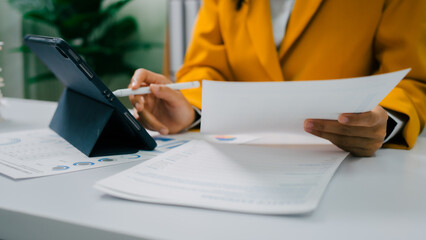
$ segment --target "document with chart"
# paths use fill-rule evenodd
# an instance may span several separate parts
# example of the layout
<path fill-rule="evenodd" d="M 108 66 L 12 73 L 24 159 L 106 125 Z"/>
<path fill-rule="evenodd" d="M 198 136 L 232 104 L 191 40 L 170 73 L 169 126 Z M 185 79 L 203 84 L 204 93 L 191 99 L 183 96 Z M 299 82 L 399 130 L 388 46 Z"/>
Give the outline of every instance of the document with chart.
<path fill-rule="evenodd" d="M 43 129 L 6 133 L 0 134 L 0 173 L 15 179 L 19 179 L 53 175 L 107 166 L 136 161 L 144 161 L 185 143 L 189 140 L 176 139 L 168 136 L 153 136 L 158 145 L 155 151 L 140 151 L 134 154 L 130 154 L 98 157 L 88 157 L 82 153 L 50 129 Z"/>
<path fill-rule="evenodd" d="M 339 165 L 348 154 L 332 145 L 298 145 L 274 147 L 270 146 L 258 146 L 219 144 L 201 140 L 193 140 L 185 144 L 127 170 L 100 181 L 96 183 L 95 187 L 104 192 L 117 197 L 138 201 L 176 205 L 261 214 L 297 214 L 309 212 L 315 209 L 319 203 L 326 187 Z"/>
<path fill-rule="evenodd" d="M 216 134 L 230 135 L 243 134 L 258 137 L 255 142 L 262 143 L 286 143 L 297 144 L 328 143 L 328 142 L 305 132 L 303 126 L 305 119 L 329 119 L 336 120 L 339 114 L 371 111 L 406 75 L 411 69 L 406 69 L 399 71 L 383 74 L 354 78 L 331 80 L 272 82 L 241 82 L 203 81 L 201 131 L 205 134 Z"/>

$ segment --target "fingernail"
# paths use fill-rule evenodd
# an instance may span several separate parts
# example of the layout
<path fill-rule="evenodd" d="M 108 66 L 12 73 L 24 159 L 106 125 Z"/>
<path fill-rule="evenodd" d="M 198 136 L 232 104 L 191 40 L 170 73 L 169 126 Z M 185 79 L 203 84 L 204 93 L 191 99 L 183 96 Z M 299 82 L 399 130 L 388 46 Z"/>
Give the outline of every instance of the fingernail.
<path fill-rule="evenodd" d="M 350 120 L 346 117 L 340 117 L 340 122 L 343 123 L 348 123 L 349 121 Z"/>
<path fill-rule="evenodd" d="M 304 126 L 305 131 L 311 133 L 312 132 L 313 124 L 311 121 L 307 121 L 306 123 L 305 121 L 305 128 Z"/>
<path fill-rule="evenodd" d="M 166 128 L 163 128 L 159 130 L 159 133 L 162 135 L 167 135 L 168 131 Z"/>

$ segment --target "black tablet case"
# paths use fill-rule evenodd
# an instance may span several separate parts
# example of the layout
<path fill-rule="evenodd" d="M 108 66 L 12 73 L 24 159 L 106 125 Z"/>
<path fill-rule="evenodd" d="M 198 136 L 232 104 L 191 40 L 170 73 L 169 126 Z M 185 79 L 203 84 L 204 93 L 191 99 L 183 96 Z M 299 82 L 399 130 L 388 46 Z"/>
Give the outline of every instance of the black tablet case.
<path fill-rule="evenodd" d="M 89 157 L 133 153 L 140 149 L 151 150 L 156 147 L 156 143 L 144 129 L 94 73 L 63 39 L 40 36 L 29 35 L 24 38 L 26 44 L 45 64 L 65 86 L 54 115 L 50 123 L 49 127 L 74 146 Z"/>

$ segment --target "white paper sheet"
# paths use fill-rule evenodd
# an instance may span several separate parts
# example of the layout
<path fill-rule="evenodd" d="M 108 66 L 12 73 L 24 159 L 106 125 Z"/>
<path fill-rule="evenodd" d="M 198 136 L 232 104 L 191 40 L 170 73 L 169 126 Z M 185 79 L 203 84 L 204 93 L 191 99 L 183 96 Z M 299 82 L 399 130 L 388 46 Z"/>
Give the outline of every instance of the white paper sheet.
<path fill-rule="evenodd" d="M 237 82 L 203 81 L 201 132 L 207 134 L 250 134 L 262 137 L 263 141 L 275 143 L 279 142 L 296 144 L 305 143 L 321 143 L 326 141 L 305 132 L 303 126 L 304 120 L 309 118 L 318 119 L 336 119 L 340 113 L 364 112 L 372 110 L 398 83 L 411 69 L 406 69 L 401 71 L 364 77 L 334 80 L 274 82 Z"/>
<path fill-rule="evenodd" d="M 0 134 L 0 173 L 15 179 L 19 179 L 36 177 L 59 174 L 94 168 L 118 164 L 135 161 L 144 161 L 167 151 L 188 142 L 188 140 L 181 140 L 166 136 L 153 136 L 159 146 L 153 151 L 140 151 L 134 154 L 97 157 L 88 157 L 82 153 L 50 129 L 41 129 L 37 130 L 33 130 Z"/>
<path fill-rule="evenodd" d="M 100 181 L 96 183 L 95 188 L 117 197 L 139 201 L 179 205 L 263 214 L 294 214 L 310 212 L 316 208 L 327 185 L 341 162 L 348 154 L 331 145 L 270 147 L 260 146 L 237 145 L 215 144 L 200 140 L 193 140 L 188 143 L 165 153 L 130 169 Z"/>

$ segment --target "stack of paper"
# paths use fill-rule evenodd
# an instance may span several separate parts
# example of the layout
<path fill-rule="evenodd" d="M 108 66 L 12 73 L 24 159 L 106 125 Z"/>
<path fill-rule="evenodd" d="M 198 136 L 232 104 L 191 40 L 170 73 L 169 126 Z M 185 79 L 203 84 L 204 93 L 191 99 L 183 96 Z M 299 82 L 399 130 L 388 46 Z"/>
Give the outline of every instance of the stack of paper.
<path fill-rule="evenodd" d="M 308 212 L 315 209 L 330 179 L 341 162 L 348 154 L 331 145 L 320 145 L 307 147 L 295 146 L 280 147 L 216 144 L 198 140 L 194 140 L 184 145 L 171 150 L 144 163 L 96 183 L 96 188 L 117 197 L 146 202 L 191 206 L 224 210 L 263 214 L 291 214 Z"/>

